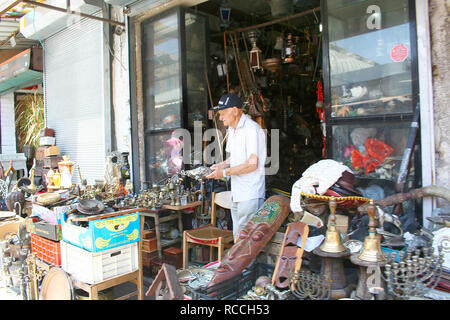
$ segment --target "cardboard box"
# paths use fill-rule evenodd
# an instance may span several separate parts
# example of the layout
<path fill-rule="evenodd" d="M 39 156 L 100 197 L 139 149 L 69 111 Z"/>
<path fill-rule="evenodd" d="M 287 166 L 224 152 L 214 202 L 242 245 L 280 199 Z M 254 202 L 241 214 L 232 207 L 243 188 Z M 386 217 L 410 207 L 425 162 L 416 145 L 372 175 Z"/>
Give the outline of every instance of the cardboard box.
<path fill-rule="evenodd" d="M 44 238 L 49 239 L 55 241 L 60 241 L 62 238 L 62 232 L 60 224 L 54 224 L 44 221 L 39 218 L 34 216 L 26 220 L 26 228 L 29 233 L 35 234 Z"/>
<path fill-rule="evenodd" d="M 105 250 L 131 243 L 136 242 L 140 240 L 140 221 L 139 212 L 126 214 L 110 218 L 89 221 L 87 227 L 84 227 L 66 222 L 66 213 L 62 214 L 61 224 L 62 230 L 62 236 L 63 240 L 69 243 L 92 252 L 96 252 Z"/>
<path fill-rule="evenodd" d="M 36 234 L 42 237 L 55 241 L 60 241 L 62 238 L 62 234 L 61 225 L 59 224 L 52 224 L 45 222 L 36 222 L 38 223 L 34 223 L 34 230 Z"/>

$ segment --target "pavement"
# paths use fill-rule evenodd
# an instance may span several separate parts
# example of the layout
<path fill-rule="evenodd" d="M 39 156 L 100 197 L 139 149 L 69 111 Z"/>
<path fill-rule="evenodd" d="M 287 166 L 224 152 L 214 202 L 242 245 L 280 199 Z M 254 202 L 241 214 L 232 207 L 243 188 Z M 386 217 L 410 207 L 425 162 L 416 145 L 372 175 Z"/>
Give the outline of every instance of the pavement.
<path fill-rule="evenodd" d="M 23 300 L 22 296 L 6 286 L 6 282 L 4 278 L 0 274 L 0 300 Z M 130 292 L 135 290 L 136 286 L 131 283 L 124 283 L 117 286 L 113 288 L 113 294 L 115 298 L 122 296 Z M 144 276 L 144 300 L 153 300 L 155 299 L 145 296 L 145 294 L 150 286 L 153 279 Z M 127 299 L 130 300 L 137 300 L 136 296 Z"/>

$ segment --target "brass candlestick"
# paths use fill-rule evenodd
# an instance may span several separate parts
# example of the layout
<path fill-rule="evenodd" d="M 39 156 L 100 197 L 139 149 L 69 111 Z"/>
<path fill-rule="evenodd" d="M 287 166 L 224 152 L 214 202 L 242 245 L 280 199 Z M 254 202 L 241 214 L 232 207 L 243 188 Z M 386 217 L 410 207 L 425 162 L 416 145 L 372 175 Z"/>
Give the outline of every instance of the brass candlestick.
<path fill-rule="evenodd" d="M 385 273 L 389 291 L 393 295 L 397 298 L 402 299 L 407 299 L 412 296 L 423 296 L 428 292 L 435 288 L 439 282 L 442 274 L 442 270 L 443 256 L 441 255 L 442 247 L 438 247 L 438 257 L 434 256 L 431 252 L 432 248 L 425 247 L 420 250 L 418 249 L 413 252 L 412 248 L 408 248 L 406 256 L 401 251 L 398 255 L 399 259 L 397 263 L 397 255 L 394 253 L 389 259 L 385 267 Z"/>
<path fill-rule="evenodd" d="M 332 281 L 320 275 L 317 275 L 309 271 L 302 271 L 290 274 L 290 285 L 291 291 L 295 296 L 301 300 L 307 300 L 305 299 L 316 300 L 329 300 L 331 296 L 332 288 Z"/>
<path fill-rule="evenodd" d="M 381 249 L 380 240 L 376 232 L 377 221 L 375 217 L 376 213 L 376 208 L 372 200 L 368 206 L 369 224 L 369 235 L 365 238 L 363 248 L 360 254 L 357 253 L 351 256 L 351 262 L 360 267 L 358 282 L 355 298 L 363 300 L 369 300 L 373 298 L 373 294 L 377 294 L 377 299 L 384 299 L 386 295 L 386 285 L 384 280 L 382 277 L 380 268 L 386 265 L 387 261 Z"/>
<path fill-rule="evenodd" d="M 332 281 L 331 286 L 331 299 L 338 299 L 346 297 L 349 295 L 349 288 L 347 285 L 347 281 L 344 270 L 343 258 L 350 256 L 350 250 L 343 245 L 340 235 L 336 228 L 336 218 L 335 214 L 337 203 L 333 197 L 329 200 L 330 215 L 329 219 L 330 223 L 327 231 L 325 240 L 321 246 L 313 250 L 313 253 L 321 257 L 322 258 L 322 262 L 320 275 Z"/>

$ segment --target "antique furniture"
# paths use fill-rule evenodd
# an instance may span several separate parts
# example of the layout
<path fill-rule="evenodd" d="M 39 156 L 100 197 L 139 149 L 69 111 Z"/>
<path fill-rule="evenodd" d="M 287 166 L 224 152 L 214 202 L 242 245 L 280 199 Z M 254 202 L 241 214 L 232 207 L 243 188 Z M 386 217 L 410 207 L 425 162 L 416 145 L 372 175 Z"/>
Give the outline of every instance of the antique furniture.
<path fill-rule="evenodd" d="M 225 247 L 230 248 L 233 242 L 233 234 L 232 230 L 226 230 L 216 227 L 216 206 L 226 206 L 226 204 L 220 201 L 221 196 L 213 191 L 211 199 L 211 223 L 191 230 L 184 231 L 183 236 L 183 268 L 186 269 L 188 265 L 189 248 L 198 245 L 205 245 L 210 247 L 210 260 L 213 261 L 213 248 L 218 248 L 218 261 L 221 261 Z M 230 207 L 226 208 L 230 210 Z"/>
<path fill-rule="evenodd" d="M 139 300 L 143 300 L 144 294 L 142 271 L 142 265 L 138 270 L 125 274 L 94 284 L 88 284 L 80 281 L 70 276 L 66 281 L 62 281 L 64 278 L 60 268 L 52 267 L 40 259 L 36 259 L 36 264 L 39 270 L 46 272 L 47 274 L 51 274 L 51 278 L 58 278 L 57 284 L 63 284 L 66 297 L 69 300 L 76 298 L 73 291 L 75 289 L 81 289 L 89 294 L 89 300 L 99 300 L 99 292 L 106 289 L 111 288 L 124 283 L 131 282 L 136 284 L 136 291 L 134 291 L 118 298 L 115 300 L 124 300 L 136 295 L 137 295 Z M 58 293 L 59 295 L 57 299 L 54 292 L 52 296 L 46 289 L 45 295 L 40 294 L 39 300 L 54 300 L 52 299 L 60 300 L 62 296 Z M 43 284 L 45 280 L 46 276 L 45 275 Z M 52 290 L 59 289 L 57 288 Z"/>
<path fill-rule="evenodd" d="M 162 259 L 162 248 L 172 245 L 181 239 L 172 239 L 170 240 L 162 239 L 160 229 L 161 222 L 162 223 L 178 219 L 178 229 L 181 235 L 183 233 L 182 216 L 182 211 L 189 209 L 194 208 L 202 204 L 201 200 L 184 205 L 175 206 L 169 205 L 163 205 L 161 209 L 140 208 L 139 210 L 141 217 L 149 217 L 154 219 L 155 223 L 155 232 L 157 243 L 158 257 Z M 160 216 L 163 211 L 172 211 L 169 215 L 165 216 Z"/>

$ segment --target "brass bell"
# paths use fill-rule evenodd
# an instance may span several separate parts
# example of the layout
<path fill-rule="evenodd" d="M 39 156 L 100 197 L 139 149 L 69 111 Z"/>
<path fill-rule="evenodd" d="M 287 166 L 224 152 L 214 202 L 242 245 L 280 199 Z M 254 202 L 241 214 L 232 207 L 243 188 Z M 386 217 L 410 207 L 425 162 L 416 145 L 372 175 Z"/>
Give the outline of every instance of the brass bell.
<path fill-rule="evenodd" d="M 336 226 L 336 218 L 335 213 L 337 205 L 336 201 L 332 197 L 329 203 L 330 213 L 330 225 L 326 233 L 326 237 L 324 243 L 319 247 L 323 252 L 334 253 L 340 253 L 345 251 L 346 249 L 342 242 L 339 231 L 337 231 Z"/>
<path fill-rule="evenodd" d="M 368 207 L 369 222 L 368 227 L 369 225 L 369 235 L 365 238 L 363 248 L 358 258 L 363 261 L 370 262 L 379 262 L 387 260 L 381 250 L 380 240 L 377 234 L 376 230 L 377 222 L 375 218 L 376 208 L 372 200 Z"/>

